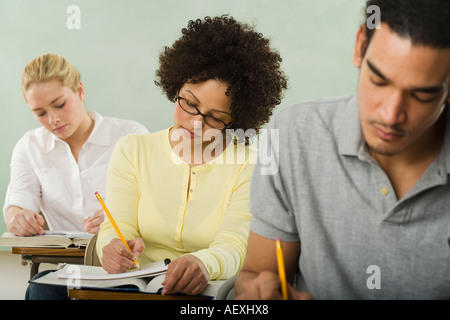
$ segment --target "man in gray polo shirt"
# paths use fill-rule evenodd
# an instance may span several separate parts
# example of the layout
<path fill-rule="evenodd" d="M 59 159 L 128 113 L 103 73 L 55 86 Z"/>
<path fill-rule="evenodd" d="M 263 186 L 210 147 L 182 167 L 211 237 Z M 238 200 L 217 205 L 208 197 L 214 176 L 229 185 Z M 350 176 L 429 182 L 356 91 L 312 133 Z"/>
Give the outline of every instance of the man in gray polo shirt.
<path fill-rule="evenodd" d="M 268 130 L 279 130 L 279 153 L 274 156 L 279 169 L 275 174 L 262 174 L 262 164 L 255 165 L 251 189 L 251 209 L 253 216 L 245 263 L 236 282 L 236 296 L 243 299 L 272 299 L 281 298 L 274 239 L 281 237 L 288 283 L 288 295 L 293 299 L 450 299 L 450 114 L 450 31 L 448 21 L 450 6 L 449 0 L 423 1 L 417 0 L 372 0 L 366 6 L 377 5 L 381 11 L 381 29 L 370 30 L 365 24 L 358 30 L 353 63 L 360 69 L 357 95 L 304 103 L 282 110 L 272 120 Z"/>

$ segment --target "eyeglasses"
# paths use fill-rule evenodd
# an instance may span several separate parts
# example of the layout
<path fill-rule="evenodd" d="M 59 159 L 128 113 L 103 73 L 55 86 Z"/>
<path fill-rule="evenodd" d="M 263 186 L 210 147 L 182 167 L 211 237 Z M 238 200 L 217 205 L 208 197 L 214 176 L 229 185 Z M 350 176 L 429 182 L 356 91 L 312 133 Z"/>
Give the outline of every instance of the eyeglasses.
<path fill-rule="evenodd" d="M 203 121 L 209 126 L 212 128 L 219 130 L 223 130 L 227 128 L 231 125 L 233 121 L 231 121 L 227 124 L 221 120 L 214 117 L 213 116 L 204 114 L 199 111 L 198 107 L 192 104 L 184 98 L 183 98 L 178 95 L 177 97 L 178 105 L 187 113 L 194 116 L 199 115 L 203 116 Z"/>

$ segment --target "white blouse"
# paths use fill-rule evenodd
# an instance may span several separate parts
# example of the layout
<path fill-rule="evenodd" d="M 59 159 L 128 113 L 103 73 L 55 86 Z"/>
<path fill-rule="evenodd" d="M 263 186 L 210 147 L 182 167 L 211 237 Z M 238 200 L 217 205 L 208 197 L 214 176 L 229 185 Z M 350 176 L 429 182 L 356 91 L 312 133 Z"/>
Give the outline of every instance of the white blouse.
<path fill-rule="evenodd" d="M 123 137 L 132 133 L 148 133 L 147 129 L 138 122 L 102 116 L 95 112 L 89 112 L 90 117 L 95 120 L 94 129 L 80 151 L 77 164 L 67 143 L 57 137 L 46 129 L 42 127 L 27 132 L 18 142 L 13 151 L 10 167 L 11 174 L 3 209 L 4 217 L 9 206 L 13 205 L 43 213 L 45 217 L 50 230 L 85 231 L 81 223 L 82 219 L 101 209 L 100 205 L 95 195 L 96 190 L 105 198 L 106 184 L 106 175 L 110 157 L 116 143 Z"/>

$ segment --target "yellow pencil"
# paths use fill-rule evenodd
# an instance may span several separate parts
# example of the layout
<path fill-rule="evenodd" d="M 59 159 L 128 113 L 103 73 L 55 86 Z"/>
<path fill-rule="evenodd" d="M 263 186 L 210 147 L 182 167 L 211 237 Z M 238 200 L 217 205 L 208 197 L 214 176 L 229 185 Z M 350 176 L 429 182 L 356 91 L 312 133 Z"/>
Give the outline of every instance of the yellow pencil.
<path fill-rule="evenodd" d="M 278 271 L 281 283 L 282 295 L 285 300 L 288 300 L 287 284 L 286 277 L 284 262 L 283 254 L 281 244 L 280 238 L 277 238 L 276 241 L 277 263 L 278 261 Z"/>
<path fill-rule="evenodd" d="M 105 204 L 98 192 L 95 192 L 95 194 L 103 209 L 117 233 L 120 239 L 131 252 L 131 250 L 129 246 L 123 236 L 113 218 Z M 134 261 L 134 262 L 136 266 L 140 269 L 140 266 L 137 260 Z"/>

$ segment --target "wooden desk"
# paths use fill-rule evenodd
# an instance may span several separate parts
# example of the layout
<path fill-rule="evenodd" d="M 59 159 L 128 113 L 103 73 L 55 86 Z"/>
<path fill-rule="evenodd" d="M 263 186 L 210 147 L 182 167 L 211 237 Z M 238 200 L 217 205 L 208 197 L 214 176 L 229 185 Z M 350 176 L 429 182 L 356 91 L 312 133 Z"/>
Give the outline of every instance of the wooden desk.
<path fill-rule="evenodd" d="M 73 299 L 86 300 L 212 300 L 212 298 L 201 296 L 177 295 L 165 295 L 145 293 L 133 292 L 126 292 L 105 290 L 74 289 L 69 289 L 68 294 L 69 298 Z"/>
<path fill-rule="evenodd" d="M 69 248 L 65 249 L 57 248 L 44 248 L 22 247 L 12 247 L 12 254 L 22 254 L 22 259 L 31 261 L 30 280 L 38 273 L 40 263 L 50 263 L 54 264 L 63 263 L 80 264 L 84 264 L 85 248 Z"/>

